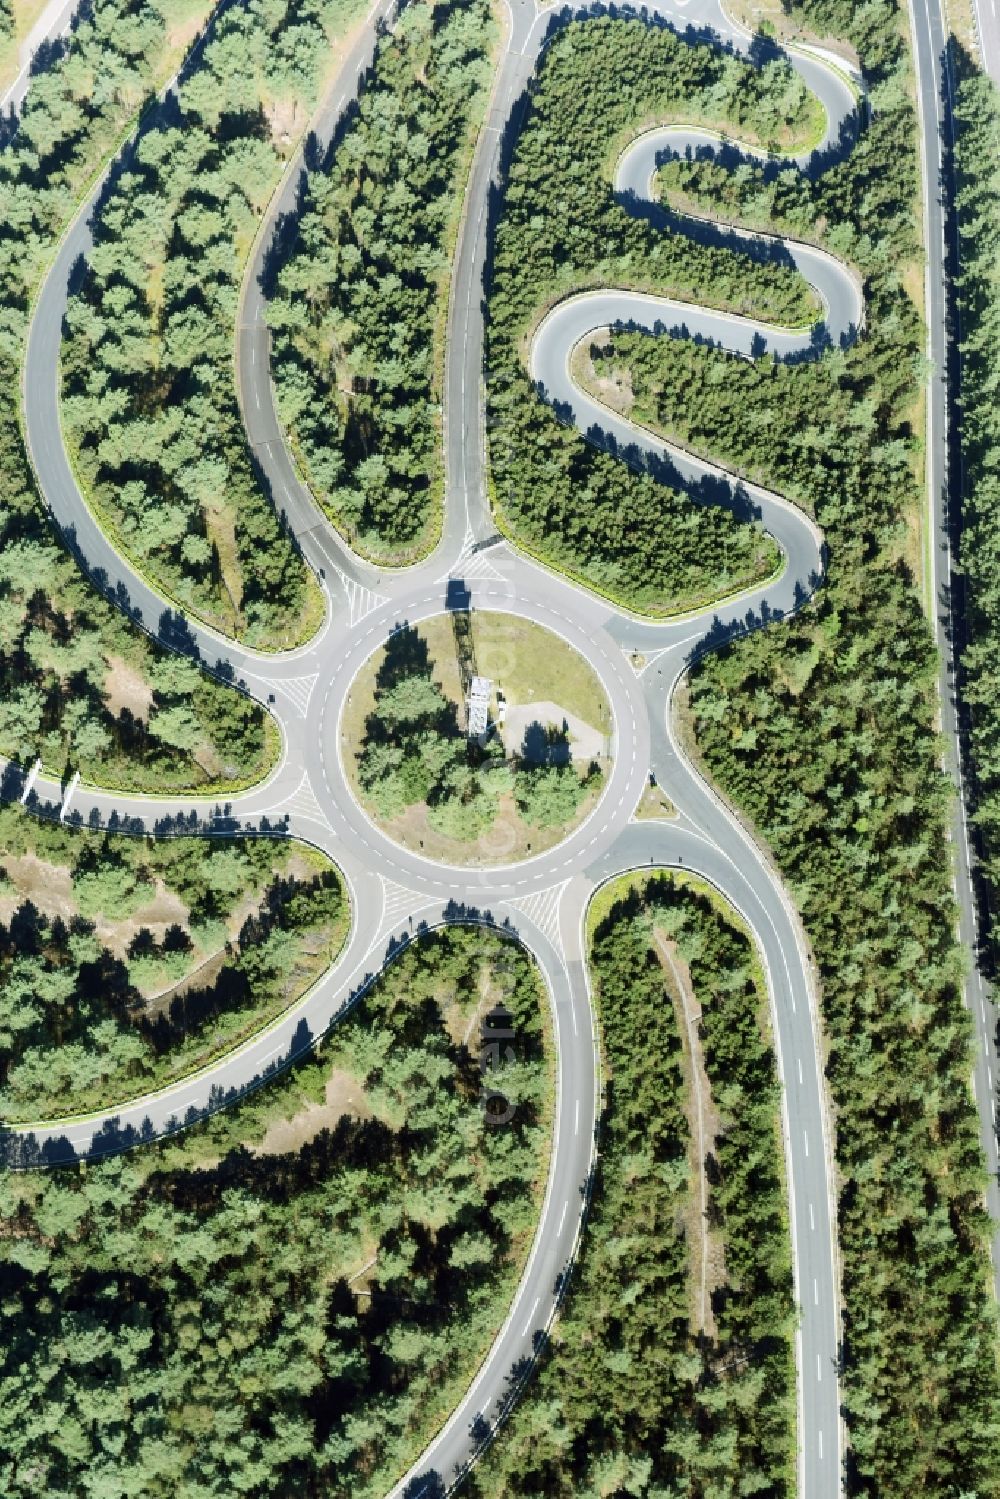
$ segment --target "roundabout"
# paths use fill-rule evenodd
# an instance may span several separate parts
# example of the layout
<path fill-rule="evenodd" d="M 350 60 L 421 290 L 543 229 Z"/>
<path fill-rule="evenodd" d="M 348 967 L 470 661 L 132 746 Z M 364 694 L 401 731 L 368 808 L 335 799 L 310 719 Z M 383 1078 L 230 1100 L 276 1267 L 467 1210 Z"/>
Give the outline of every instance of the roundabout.
<path fill-rule="evenodd" d="M 598 810 L 611 770 L 612 719 L 605 689 L 584 656 L 563 637 L 524 618 L 494 610 L 455 608 L 415 625 L 401 626 L 366 660 L 341 704 L 337 732 L 339 764 L 349 789 L 373 824 L 405 849 L 451 867 L 504 867 L 555 847 Z"/>
<path fill-rule="evenodd" d="M 672 734 L 669 703 L 675 685 L 698 655 L 787 615 L 806 602 L 824 574 L 823 539 L 812 521 L 788 501 L 645 432 L 580 389 L 570 372 L 573 352 L 593 331 L 610 326 L 707 339 L 742 357 L 813 358 L 856 337 L 864 322 L 854 273 L 817 250 L 782 243 L 825 311 L 813 328 L 783 330 L 666 299 L 610 288 L 567 297 L 540 321 L 530 350 L 530 371 L 540 394 L 591 442 L 693 495 L 751 514 L 782 549 L 778 575 L 706 610 L 659 621 L 638 618 L 521 555 L 497 534 L 487 498 L 481 388 L 487 202 L 501 175 L 501 134 L 516 124 L 546 41 L 560 25 L 600 10 L 585 4 L 554 13 L 518 0 L 512 5 L 489 117 L 471 171 L 452 284 L 445 390 L 446 503 L 442 540 L 430 559 L 407 572 L 380 572 L 350 554 L 300 482 L 277 421 L 268 368 L 262 269 L 276 226 L 298 193 L 298 173 L 290 171 L 267 212 L 238 323 L 236 371 L 248 439 L 278 508 L 328 595 L 328 620 L 317 638 L 285 656 L 249 652 L 175 613 L 102 534 L 75 482 L 59 433 L 57 360 L 72 266 L 91 247 L 87 222 L 103 183 L 79 216 L 38 295 L 28 346 L 23 417 L 41 491 L 86 569 L 148 631 L 269 705 L 282 730 L 285 753 L 269 780 L 220 809 L 191 797 L 129 797 L 34 779 L 28 805 L 96 828 L 123 817 L 148 831 L 245 829 L 294 834 L 329 852 L 345 874 L 355 921 L 342 957 L 289 1014 L 197 1077 L 104 1114 L 4 1131 L 8 1161 L 21 1166 L 56 1164 L 112 1153 L 182 1128 L 260 1087 L 310 1049 L 418 932 L 451 920 L 504 927 L 533 952 L 548 985 L 557 1055 L 556 1128 L 544 1205 L 521 1286 L 496 1341 L 464 1399 L 394 1494 L 417 1496 L 448 1491 L 503 1417 L 556 1311 L 579 1240 L 595 1156 L 600 1060 L 588 985 L 585 920 L 592 893 L 615 874 L 643 867 L 682 867 L 711 883 L 738 911 L 753 934 L 767 980 L 783 1091 L 784 1141 L 798 1304 L 799 1492 L 825 1499 L 840 1487 L 839 1300 L 828 1120 L 811 972 L 799 920 L 769 861 L 688 759 Z M 394 719 L 382 736 L 398 757 L 375 757 L 379 683 L 360 684 L 386 645 L 454 627 L 459 617 L 501 616 L 556 638 L 598 683 L 604 704 L 588 714 L 539 685 L 537 699 L 607 740 L 601 777 L 549 845 L 520 826 L 495 863 L 449 862 L 447 848 L 422 846 L 445 799 L 426 776 L 400 788 L 411 753 Z M 825 139 L 800 170 L 813 170 L 850 146 L 857 99 L 846 77 L 816 57 L 790 52 L 787 59 L 826 111 Z M 705 134 L 672 127 L 647 133 L 621 157 L 615 186 L 633 212 L 657 216 L 650 188 L 661 153 L 706 146 Z M 662 0 L 641 14 L 742 55 L 753 45 L 713 0 Z M 329 141 L 391 7 L 379 2 L 317 120 L 319 141 Z M 633 820 L 651 775 L 678 812 L 670 822 Z M 497 714 L 507 666 L 488 672 L 487 714 Z M 507 681 L 511 705 L 530 708 L 523 684 Z M 424 804 L 405 831 L 392 822 Z M 463 687 L 451 740 L 462 734 Z M 425 706 L 423 728 L 448 706 Z M 518 801 L 515 781 L 499 795 Z"/>

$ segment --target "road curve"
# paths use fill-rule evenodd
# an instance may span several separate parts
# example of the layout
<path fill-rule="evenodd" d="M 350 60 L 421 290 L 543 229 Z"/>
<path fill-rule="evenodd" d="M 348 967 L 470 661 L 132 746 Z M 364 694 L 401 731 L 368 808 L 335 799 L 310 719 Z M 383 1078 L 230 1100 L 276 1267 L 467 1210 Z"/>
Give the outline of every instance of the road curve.
<path fill-rule="evenodd" d="M 266 317 L 269 267 L 287 232 L 294 229 L 300 199 L 309 181 L 305 159 L 322 162 L 327 158 L 348 109 L 353 105 L 374 58 L 380 32 L 393 20 L 398 0 L 373 0 L 338 70 L 334 83 L 323 98 L 266 209 L 242 283 L 237 313 L 234 354 L 237 394 L 247 436 L 262 481 L 277 511 L 282 515 L 317 573 L 332 567 L 342 579 L 377 586 L 379 571 L 356 556 L 338 536 L 301 478 L 277 414 L 277 405 L 270 373 L 270 339 Z"/>
<path fill-rule="evenodd" d="M 25 374 L 25 420 L 40 485 L 54 515 L 121 603 L 170 644 L 183 644 L 272 704 L 284 732 L 283 761 L 265 785 L 235 797 L 225 818 L 192 797 L 127 797 L 76 787 L 69 803 L 62 787 L 39 777 L 28 804 L 100 826 L 118 813 L 152 827 L 193 813 L 210 832 L 275 822 L 327 850 L 343 869 L 351 889 L 355 924 L 344 956 L 289 1016 L 197 1078 L 91 1119 L 4 1132 L 9 1157 L 21 1164 L 42 1164 L 127 1148 L 225 1106 L 278 1073 L 318 1038 L 382 967 L 411 922 L 469 919 L 506 923 L 538 955 L 555 1009 L 559 1075 L 558 1120 L 545 1208 L 510 1315 L 469 1393 L 396 1492 L 416 1495 L 447 1490 L 475 1455 L 556 1308 L 582 1223 L 596 1121 L 593 1027 L 583 950 L 584 915 L 592 890 L 617 871 L 638 866 L 684 867 L 708 878 L 745 915 L 767 972 L 781 1078 L 799 1330 L 799 1492 L 811 1499 L 831 1499 L 840 1489 L 839 1320 L 833 1177 L 815 1002 L 804 938 L 787 895 L 761 852 L 690 763 L 670 732 L 669 701 L 676 682 L 698 654 L 798 608 L 822 577 L 822 538 L 806 517 L 776 494 L 740 483 L 717 466 L 692 459 L 587 400 L 568 378 L 567 356 L 586 331 L 623 321 L 721 339 L 750 340 L 740 352 L 754 354 L 769 341 L 785 358 L 814 357 L 826 343 L 852 337 L 864 320 L 857 284 L 831 257 L 789 243 L 783 250 L 816 284 L 825 315 L 818 331 L 780 330 L 650 298 L 638 304 L 614 289 L 569 300 L 540 326 L 531 365 L 547 396 L 589 436 L 697 492 L 710 484 L 712 501 L 757 511 L 784 549 L 782 575 L 714 608 L 667 622 L 640 621 L 497 543 L 486 496 L 481 387 L 487 204 L 500 175 L 500 139 L 520 120 L 521 101 L 549 36 L 569 19 L 597 13 L 596 5 L 539 10 L 528 0 L 513 0 L 491 104 L 472 168 L 454 268 L 446 377 L 446 518 L 443 542 L 427 563 L 403 573 L 377 575 L 352 559 L 310 501 L 300 534 L 332 563 L 330 619 L 323 636 L 287 656 L 252 655 L 193 624 L 182 642 L 164 600 L 133 573 L 90 518 L 64 456 L 58 422 L 59 329 L 71 265 L 89 246 L 84 214 L 68 238 L 34 308 Z M 512 610 L 560 630 L 593 662 L 608 690 L 616 724 L 612 781 L 588 822 L 559 847 L 519 864 L 484 870 L 449 869 L 398 848 L 375 830 L 349 794 L 337 745 L 340 715 L 358 665 L 397 624 L 443 610 L 458 583 L 474 607 Z M 827 109 L 825 140 L 802 169 L 813 171 L 850 146 L 855 96 L 839 73 L 817 59 L 793 53 L 791 60 Z M 660 0 L 644 7 L 685 35 L 747 54 L 751 43 L 713 0 Z M 261 318 L 254 310 L 241 331 L 238 379 L 244 413 L 273 404 Z M 677 127 L 643 139 L 622 157 L 616 185 L 637 211 L 650 212 L 649 183 L 656 153 L 678 143 Z M 674 823 L 636 826 L 630 815 L 650 769 L 681 811 Z M 376 5 L 344 69 L 355 69 L 383 7 Z M 251 281 L 245 306 L 264 310 Z M 637 651 L 647 664 L 636 673 L 629 658 Z"/>
<path fill-rule="evenodd" d="M 130 557 L 102 527 L 77 482 L 62 431 L 60 355 L 63 327 L 74 278 L 94 247 L 93 223 L 112 178 L 126 167 L 142 135 L 155 125 L 161 111 L 154 105 L 123 148 L 100 175 L 60 241 L 55 256 L 37 292 L 31 313 L 22 376 L 22 416 L 27 450 L 40 490 L 52 517 L 78 561 L 98 588 L 137 624 L 165 646 L 182 650 L 222 677 L 240 683 L 246 663 L 263 662 L 274 675 L 299 669 L 294 665 L 322 647 L 332 619 L 332 597 L 327 587 L 325 621 L 310 642 L 283 653 L 257 652 L 189 616 L 138 569 Z M 170 101 L 212 34 L 216 11 L 194 43 L 177 74 L 161 92 L 160 101 Z M 319 576 L 324 558 L 317 561 L 304 546 L 304 554 Z M 373 37 L 377 22 L 377 6 L 367 23 Z M 350 73 L 354 54 L 346 59 L 340 73 Z"/>

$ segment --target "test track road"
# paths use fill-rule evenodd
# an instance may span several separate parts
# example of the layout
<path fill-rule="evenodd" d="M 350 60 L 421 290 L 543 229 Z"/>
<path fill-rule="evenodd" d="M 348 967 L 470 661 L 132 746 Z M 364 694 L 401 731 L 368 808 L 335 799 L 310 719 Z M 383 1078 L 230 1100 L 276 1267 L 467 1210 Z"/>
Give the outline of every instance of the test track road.
<path fill-rule="evenodd" d="M 234 798 L 227 818 L 192 797 L 128 797 L 34 780 L 29 803 L 96 826 L 118 817 L 139 818 L 150 830 L 193 814 L 207 831 L 259 827 L 266 818 L 329 852 L 350 885 L 355 923 L 343 957 L 290 1014 L 203 1074 L 95 1117 L 5 1131 L 7 1158 L 26 1167 L 109 1153 L 182 1127 L 265 1083 L 309 1048 L 421 926 L 457 919 L 503 924 L 533 951 L 547 980 L 559 1057 L 555 1136 L 544 1206 L 528 1264 L 505 1324 L 460 1406 L 393 1494 L 427 1495 L 449 1489 L 495 1425 L 554 1313 L 578 1240 L 595 1151 L 597 1055 L 584 952 L 584 920 L 590 897 L 602 881 L 631 867 L 682 867 L 712 882 L 747 920 L 767 974 L 780 1072 L 799 1332 L 799 1493 L 811 1499 L 840 1493 L 839 1302 L 831 1155 L 811 972 L 797 916 L 767 860 L 682 753 L 670 730 L 669 701 L 678 679 L 699 653 L 792 612 L 823 576 L 823 538 L 803 514 L 776 494 L 745 484 L 634 427 L 588 397 L 569 378 L 569 358 L 579 339 L 610 323 L 713 339 L 724 348 L 752 356 L 768 344 L 782 358 L 803 359 L 855 337 L 864 319 L 858 282 L 843 265 L 808 247 L 785 245 L 786 254 L 816 286 L 825 316 L 811 331 L 784 330 L 612 289 L 566 300 L 542 321 L 532 347 L 531 370 L 541 393 L 591 439 L 692 493 L 757 515 L 783 548 L 781 574 L 718 607 L 667 622 L 640 621 L 520 556 L 496 536 L 486 497 L 482 402 L 483 296 L 488 201 L 500 174 L 501 139 L 517 125 L 547 37 L 571 17 L 596 13 L 592 4 L 537 11 L 533 0 L 513 0 L 489 110 L 471 170 L 452 283 L 445 393 L 446 506 L 442 539 L 428 561 L 404 572 L 381 573 L 351 555 L 300 482 L 275 416 L 260 269 L 300 183 L 293 168 L 273 205 L 244 294 L 236 350 L 237 383 L 247 429 L 264 481 L 328 592 L 328 618 L 316 639 L 287 655 L 254 654 L 191 621 L 183 622 L 185 648 L 263 701 L 271 695 L 285 741 L 281 763 L 265 784 Z M 488 869 L 451 869 L 401 849 L 371 824 L 348 791 L 337 747 L 340 712 L 360 663 L 398 624 L 441 612 L 457 592 L 476 608 L 512 611 L 559 630 L 591 662 L 605 686 L 614 716 L 614 758 L 607 788 L 591 817 L 556 849 L 516 864 Z M 28 339 L 24 384 L 24 426 L 42 493 L 84 566 L 128 613 L 170 646 L 179 643 L 179 622 L 165 601 L 109 543 L 78 489 L 59 434 L 58 358 L 70 274 L 92 243 L 88 224 L 100 187 L 70 230 L 39 295 Z M 850 149 L 856 98 L 845 77 L 818 57 L 795 51 L 788 59 L 826 109 L 825 137 L 802 171 L 816 170 Z M 643 136 L 620 161 L 615 187 L 631 210 L 657 216 L 649 185 L 660 152 L 716 146 L 707 134 L 673 127 Z M 743 55 L 752 43 L 713 0 L 660 0 L 645 7 L 646 20 Z M 329 141 L 390 8 L 377 0 L 315 125 L 320 142 Z M 651 770 L 680 812 L 674 822 L 637 824 L 630 818 Z M 733 248 L 772 252 L 766 237 L 731 233 Z"/>

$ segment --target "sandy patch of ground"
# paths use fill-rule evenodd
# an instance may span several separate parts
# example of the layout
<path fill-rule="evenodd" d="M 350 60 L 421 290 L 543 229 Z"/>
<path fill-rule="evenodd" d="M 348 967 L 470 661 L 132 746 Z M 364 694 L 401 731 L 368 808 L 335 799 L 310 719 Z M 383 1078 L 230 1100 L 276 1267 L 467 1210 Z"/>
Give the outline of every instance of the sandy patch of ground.
<path fill-rule="evenodd" d="M 192 752 L 192 758 L 209 780 L 234 772 L 235 767 L 227 767 L 221 756 L 213 745 L 203 740 Z"/>
<path fill-rule="evenodd" d="M 472 1004 L 459 1002 L 455 988 L 439 992 L 436 997 L 443 1025 L 453 1043 L 458 1046 L 464 1046 L 474 1053 L 479 1050 L 482 1022 L 487 1013 L 502 1002 L 503 990 L 488 962 L 482 962 L 478 975 L 475 998 Z"/>
<path fill-rule="evenodd" d="M 157 878 L 155 884 L 156 893 L 154 899 L 138 910 L 130 920 L 138 926 L 148 926 L 158 935 L 173 923 L 186 924 L 189 916 L 189 909 L 177 894 L 171 891 Z M 113 924 L 109 922 L 109 926 L 123 926 L 129 923 L 119 922 Z"/>
<path fill-rule="evenodd" d="M 109 655 L 108 660 L 108 670 L 104 686 L 104 696 L 109 711 L 116 715 L 127 708 L 134 718 L 147 723 L 153 702 L 153 691 L 140 670 L 127 662 L 121 656 Z"/>
<path fill-rule="evenodd" d="M 569 755 L 572 760 L 588 762 L 606 757 L 608 746 L 604 735 L 577 715 L 565 711 L 555 702 L 539 701 L 528 704 L 509 707 L 502 733 L 503 742 L 507 755 L 517 755 L 528 749 L 528 758 L 539 758 L 530 754 L 531 746 L 529 729 L 536 724 L 559 731 L 567 730 L 569 741 Z M 528 734 L 528 745 L 524 743 Z"/>
<path fill-rule="evenodd" d="M 497 815 L 491 827 L 476 840 L 462 841 L 444 836 L 430 826 L 426 802 L 415 805 L 393 819 L 381 818 L 355 782 L 353 788 L 361 803 L 389 836 L 404 847 L 437 861 L 456 864 L 465 867 L 488 867 L 514 861 L 544 852 L 561 842 L 590 814 L 605 786 L 610 763 L 605 760 L 600 762 L 605 778 L 598 788 L 587 793 L 571 822 L 553 827 L 539 827 L 528 824 L 520 815 L 513 794 L 507 794 L 499 798 Z"/>
<path fill-rule="evenodd" d="M 272 1123 L 259 1143 L 250 1148 L 255 1155 L 278 1155 L 295 1152 L 326 1129 L 333 1129 L 341 1117 L 346 1116 L 361 1120 L 372 1118 L 372 1112 L 366 1101 L 363 1086 L 355 1076 L 342 1070 L 334 1070 L 327 1080 L 323 1105 L 309 1102 L 297 1113 L 289 1118 Z"/>
<path fill-rule="evenodd" d="M 207 538 L 217 549 L 220 567 L 222 592 L 229 602 L 232 610 L 232 620 L 228 627 L 232 632 L 239 621 L 243 594 L 242 575 L 235 532 L 236 524 L 235 512 L 228 506 L 213 505 L 206 506 L 204 510 Z"/>
<path fill-rule="evenodd" d="M 0 919 L 7 921 L 19 906 L 30 900 L 48 919 L 59 917 L 68 923 L 78 914 L 69 867 L 46 862 L 32 854 L 17 857 L 5 856 L 0 861 L 13 888 L 0 893 Z M 176 923 L 185 926 L 189 913 L 187 906 L 157 879 L 154 898 L 128 918 L 113 920 L 103 914 L 94 920 L 95 932 L 99 941 L 117 957 L 124 958 L 131 940 L 141 928 L 148 928 L 160 942 L 168 927 Z"/>
<path fill-rule="evenodd" d="M 297 100 L 282 99 L 273 101 L 265 106 L 263 112 L 267 122 L 272 142 L 281 155 L 287 155 L 290 147 L 296 143 L 307 122 L 307 114 Z"/>
<path fill-rule="evenodd" d="M 689 1265 L 689 1291 L 692 1330 L 715 1338 L 716 1330 L 711 1300 L 713 1291 L 725 1283 L 724 1249 L 719 1235 L 711 1231 L 709 1220 L 710 1191 L 706 1163 L 722 1125 L 712 1099 L 699 1032 L 700 1009 L 691 984 L 689 971 L 675 944 L 659 931 L 654 934 L 655 949 L 672 993 L 683 1045 L 684 1105 L 689 1128 L 689 1155 L 694 1186 L 686 1219 L 691 1250 Z"/>
<path fill-rule="evenodd" d="M 6 871 L 11 888 L 0 891 L 0 918 L 7 922 L 19 906 L 30 900 L 47 917 L 59 916 L 68 921 L 75 913 L 69 867 L 49 863 L 30 853 L 19 857 L 3 855 L 0 864 Z"/>
<path fill-rule="evenodd" d="M 624 366 L 614 366 L 602 376 L 597 375 L 593 355 L 595 350 L 603 354 L 608 352 L 613 346 L 610 329 L 595 331 L 578 344 L 571 354 L 571 373 L 580 385 L 612 410 L 625 416 L 630 416 L 634 403 L 634 395 L 631 370 Z"/>

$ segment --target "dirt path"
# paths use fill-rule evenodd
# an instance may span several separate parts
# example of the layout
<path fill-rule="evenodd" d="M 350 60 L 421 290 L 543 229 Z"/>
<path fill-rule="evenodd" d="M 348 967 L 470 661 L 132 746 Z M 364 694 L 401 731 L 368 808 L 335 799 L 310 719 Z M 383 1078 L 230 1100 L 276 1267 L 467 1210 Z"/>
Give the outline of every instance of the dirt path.
<path fill-rule="evenodd" d="M 694 1222 L 695 1214 L 689 1215 L 692 1258 L 691 1271 L 694 1328 L 714 1338 L 716 1330 L 711 1302 L 711 1292 L 724 1282 L 724 1260 L 722 1244 L 710 1228 L 708 1162 L 710 1148 L 721 1128 L 718 1113 L 714 1107 L 699 1034 L 700 1012 L 686 965 L 680 957 L 675 944 L 660 931 L 654 931 L 654 944 L 662 966 L 670 978 L 681 1031 L 684 1054 L 685 1108 L 690 1128 L 692 1172 L 697 1181 L 698 1227 Z"/>

